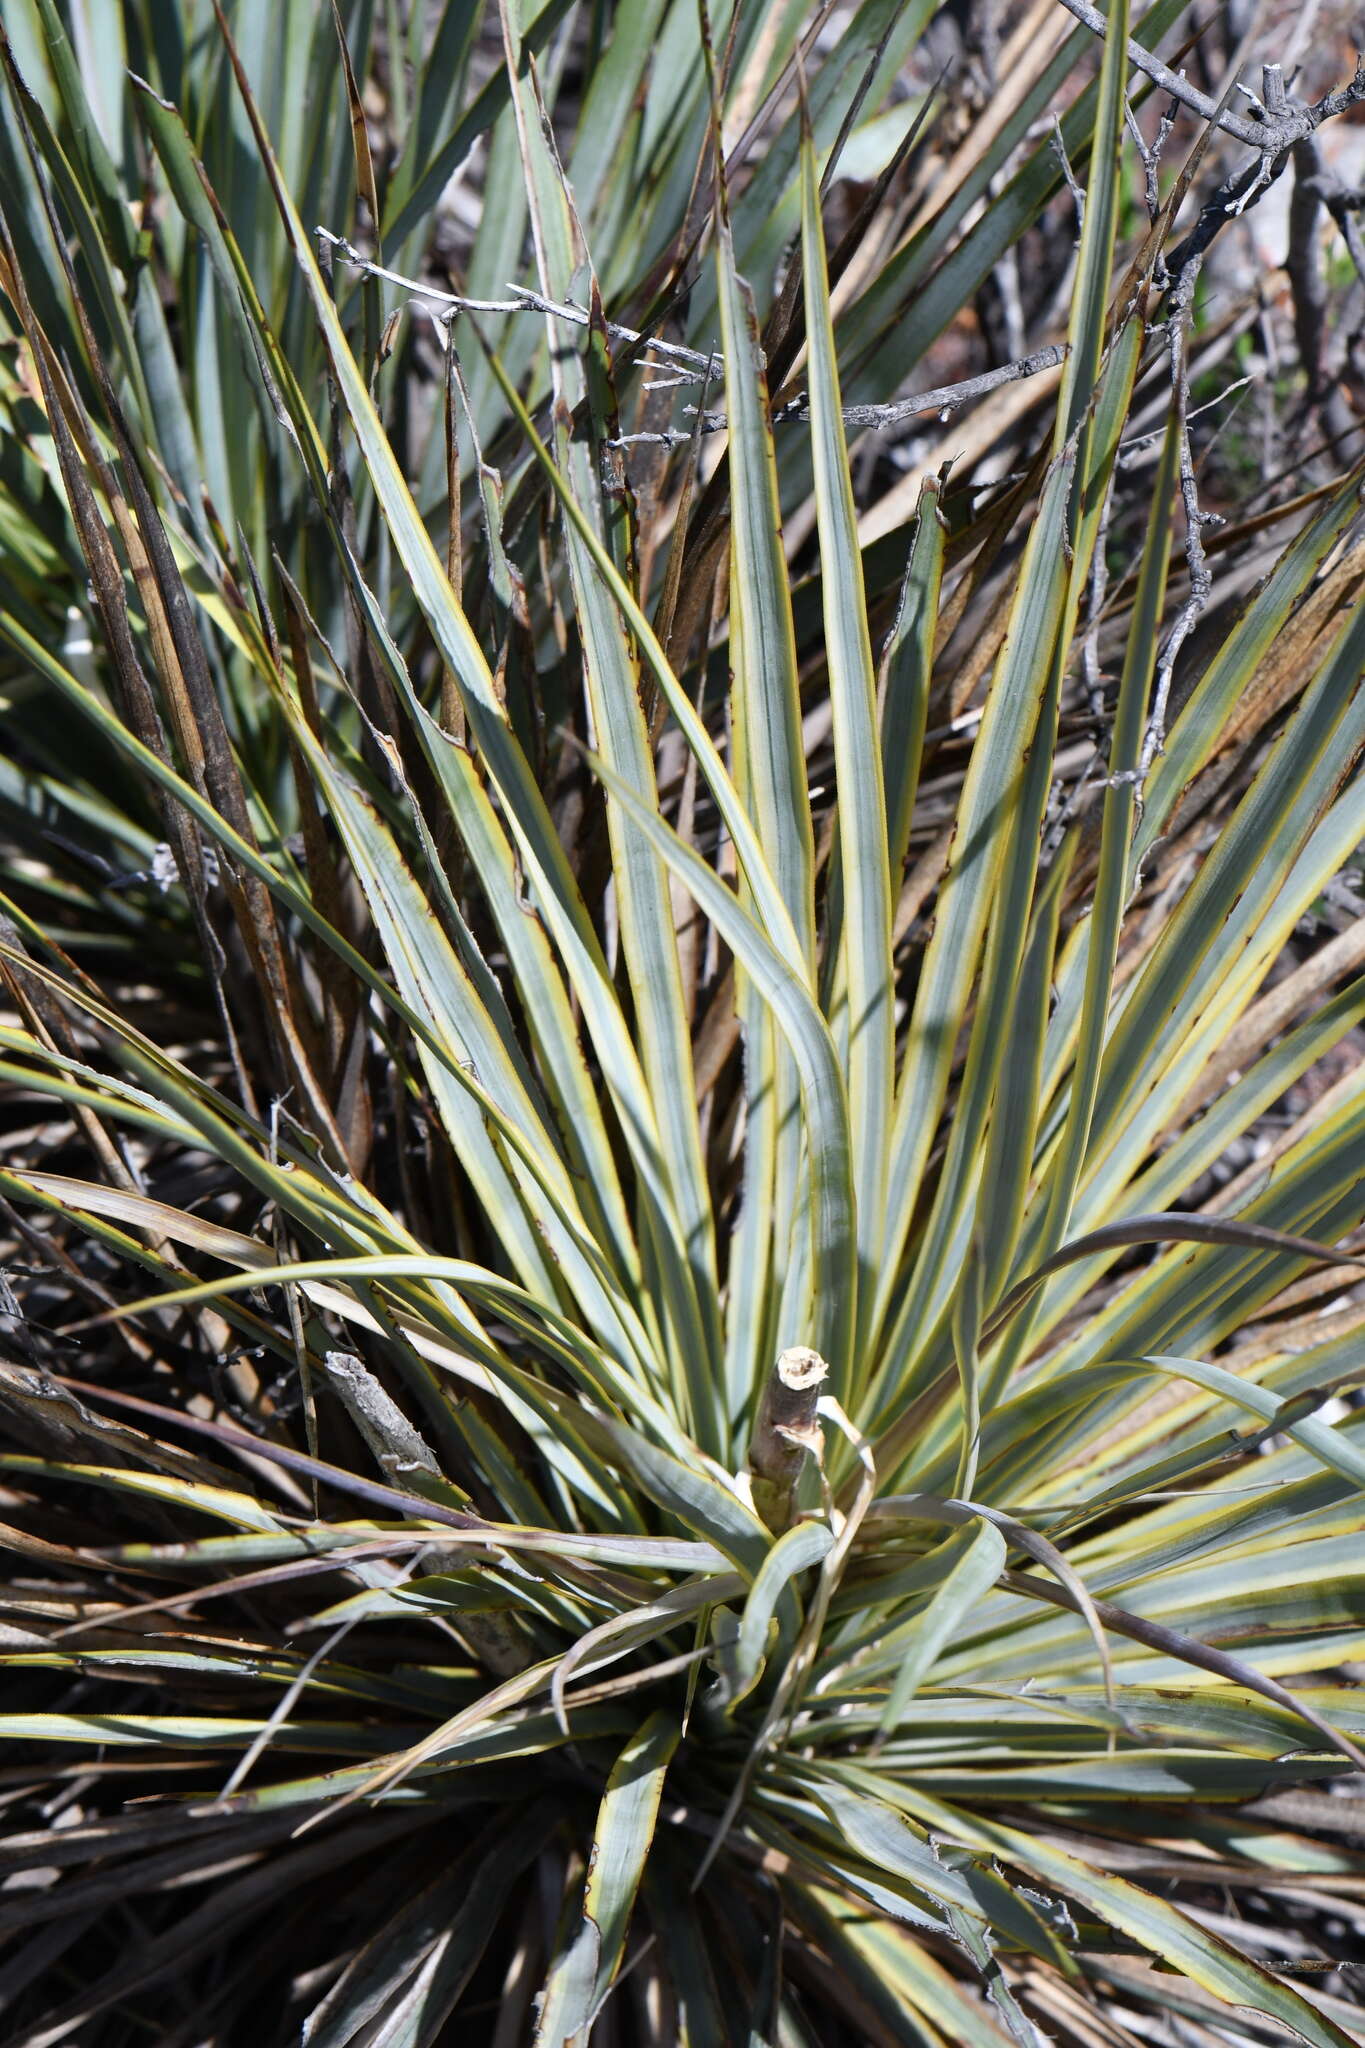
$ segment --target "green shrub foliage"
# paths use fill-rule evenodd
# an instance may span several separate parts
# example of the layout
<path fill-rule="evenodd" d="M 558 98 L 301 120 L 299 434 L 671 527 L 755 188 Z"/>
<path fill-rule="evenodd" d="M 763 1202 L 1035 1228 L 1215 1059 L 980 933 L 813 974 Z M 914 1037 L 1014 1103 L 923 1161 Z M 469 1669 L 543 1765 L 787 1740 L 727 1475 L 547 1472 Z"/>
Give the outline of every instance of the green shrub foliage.
<path fill-rule="evenodd" d="M 0 1011 L 5 1795 L 0 2009 L 14 2044 L 672 2044 L 1352 2042 L 1363 1860 L 1342 1798 L 1365 1763 L 1361 1382 L 1365 918 L 1349 864 L 1365 837 L 1360 431 L 1352 409 L 1355 200 L 1329 155 L 1365 85 L 1268 75 L 1255 104 L 1236 94 L 1220 9 L 1192 58 L 1180 0 L 1019 8 L 611 0 L 5 0 L 0 148 Z M 1278 300 L 1245 265 L 1286 190 L 1290 257 Z"/>

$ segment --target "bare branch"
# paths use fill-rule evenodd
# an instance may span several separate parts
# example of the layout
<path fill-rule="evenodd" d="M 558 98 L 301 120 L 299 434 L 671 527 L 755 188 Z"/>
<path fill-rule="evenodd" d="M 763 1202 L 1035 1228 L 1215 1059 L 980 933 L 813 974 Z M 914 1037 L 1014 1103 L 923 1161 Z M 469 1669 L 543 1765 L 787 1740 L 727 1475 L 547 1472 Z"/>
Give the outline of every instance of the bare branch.
<path fill-rule="evenodd" d="M 1084 227 L 1085 205 L 1085 194 L 1076 177 L 1067 152 L 1060 116 L 1054 114 L 1051 141 L 1053 151 L 1058 160 L 1067 186 L 1072 196 L 1076 214 L 1076 247 L 1080 246 Z"/>
<path fill-rule="evenodd" d="M 316 231 L 351 268 L 397 285 L 428 306 L 439 325 L 446 326 L 462 311 L 494 313 L 532 313 L 584 328 L 590 323 L 587 311 L 570 303 L 555 302 L 530 289 L 509 287 L 515 296 L 502 300 L 476 299 L 435 289 L 371 261 L 342 236 L 320 227 Z M 1038 374 L 1062 362 L 1066 348 L 1052 345 L 979 376 L 881 405 L 853 405 L 842 408 L 846 426 L 884 430 L 925 414 L 951 412 L 1005 384 Z M 605 322 L 612 337 L 639 345 L 664 357 L 673 370 L 667 382 L 678 385 L 707 381 L 724 366 L 719 352 L 705 353 L 654 338 L 613 321 Z M 683 445 L 692 439 L 692 428 L 624 435 L 606 444 L 615 447 L 634 445 Z M 811 418 L 804 391 L 774 412 L 774 424 Z M 701 432 L 724 431 L 728 423 L 725 413 L 702 413 Z M 684 408 L 695 419 L 696 407 Z M 657 379 L 648 388 L 662 388 Z"/>
<path fill-rule="evenodd" d="M 1231 112 L 1171 69 L 1130 36 L 1127 47 L 1131 64 L 1183 105 L 1264 156 L 1278 156 L 1313 133 L 1322 122 L 1365 100 L 1365 61 L 1359 61 L 1353 78 L 1348 84 L 1313 105 L 1297 106 L 1285 99 L 1284 110 L 1267 119 L 1246 119 Z M 1060 0 L 1070 14 L 1102 39 L 1109 33 L 1105 17 L 1084 0 Z"/>
<path fill-rule="evenodd" d="M 361 254 L 347 239 L 319 226 L 314 233 L 336 250 L 350 268 L 397 285 L 430 308 L 435 319 L 445 325 L 462 311 L 489 313 L 534 312 L 584 328 L 591 324 L 588 311 L 575 305 L 553 301 L 528 288 L 509 285 L 510 299 L 479 299 L 446 292 L 382 266 Z M 662 358 L 694 373 L 691 381 L 702 382 L 713 359 L 707 352 L 694 350 L 609 321 L 606 328 L 615 339 L 641 345 Z"/>
<path fill-rule="evenodd" d="M 1341 233 L 1357 275 L 1365 284 L 1365 247 L 1356 216 L 1365 206 L 1365 190 L 1350 188 L 1323 164 L 1320 149 L 1313 144 L 1312 170 L 1301 180 L 1306 191 L 1316 196 L 1325 206 Z"/>
<path fill-rule="evenodd" d="M 1204 526 L 1222 522 L 1200 509 L 1189 428 L 1191 412 L 1185 325 L 1193 303 L 1196 280 L 1202 261 L 1202 251 L 1190 260 L 1171 294 L 1168 336 L 1172 397 L 1178 416 L 1180 436 L 1180 488 L 1186 523 L 1185 551 L 1189 581 L 1188 595 L 1171 629 L 1158 662 L 1151 708 L 1136 776 L 1140 791 L 1158 754 L 1164 750 L 1167 713 L 1174 671 L 1179 653 L 1207 605 L 1212 587 L 1202 539 Z"/>
<path fill-rule="evenodd" d="M 1009 383 L 1033 376 L 1064 361 L 1066 347 L 1052 344 L 1024 358 L 954 384 L 919 393 L 881 405 L 847 405 L 841 410 L 845 426 L 863 429 L 888 429 L 923 415 L 949 413 Z M 681 445 L 691 439 L 690 433 L 681 429 L 622 436 L 615 445 L 643 443 Z M 807 421 L 811 418 L 807 395 L 803 392 L 773 412 L 774 425 L 796 420 Z M 729 423 L 724 412 L 703 413 L 700 426 L 704 432 L 724 431 Z"/>
<path fill-rule="evenodd" d="M 1266 154 L 1230 174 L 1202 207 L 1193 227 L 1166 260 L 1168 281 L 1177 281 L 1191 264 L 1197 269 L 1218 232 L 1230 221 L 1243 215 L 1279 177 L 1292 158 L 1285 152 L 1275 155 Z"/>
<path fill-rule="evenodd" d="M 1142 163 L 1144 171 L 1145 197 L 1149 217 L 1154 223 L 1160 211 L 1158 178 L 1161 154 L 1177 119 L 1178 107 L 1177 102 L 1169 101 L 1161 115 L 1156 137 L 1149 148 L 1145 142 L 1131 104 L 1125 99 L 1125 121 Z"/>

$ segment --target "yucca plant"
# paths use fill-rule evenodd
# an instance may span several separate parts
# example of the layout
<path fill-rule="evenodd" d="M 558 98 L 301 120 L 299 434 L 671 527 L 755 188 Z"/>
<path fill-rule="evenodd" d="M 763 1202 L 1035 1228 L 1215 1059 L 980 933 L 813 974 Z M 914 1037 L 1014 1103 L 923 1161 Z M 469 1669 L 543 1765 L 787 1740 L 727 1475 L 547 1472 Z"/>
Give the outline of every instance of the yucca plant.
<path fill-rule="evenodd" d="M 995 57 L 995 94 L 944 87 L 929 5 L 286 5 L 4 0 L 0 634 L 4 641 L 5 1323 L 4 1930 L 0 2001 L 14 2043 L 663 2043 L 1352 2042 L 1365 1858 L 1350 1798 L 1365 1760 L 1360 1267 L 1365 919 L 1342 876 L 1365 837 L 1365 620 L 1353 419 L 1312 321 L 1318 242 L 1295 285 L 1308 471 L 1239 504 L 1235 452 L 1201 438 L 1202 379 L 1234 364 L 1265 308 L 1196 290 L 1210 252 L 1291 162 L 1300 214 L 1355 232 L 1314 138 L 1365 86 L 1298 101 L 1270 74 L 1255 121 L 1152 58 L 1183 9 L 1108 7 L 1034 8 Z M 929 369 L 1024 281 L 1021 349 L 939 389 Z"/>

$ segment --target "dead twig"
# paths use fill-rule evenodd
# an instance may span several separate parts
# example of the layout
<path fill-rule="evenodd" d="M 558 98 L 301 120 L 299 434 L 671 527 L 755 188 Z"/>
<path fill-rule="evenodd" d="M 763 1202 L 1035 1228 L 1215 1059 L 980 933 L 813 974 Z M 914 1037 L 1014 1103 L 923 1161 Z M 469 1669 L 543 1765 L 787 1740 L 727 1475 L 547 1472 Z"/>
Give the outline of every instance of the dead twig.
<path fill-rule="evenodd" d="M 1020 359 L 968 379 L 880 405 L 848 405 L 841 410 L 845 426 L 863 429 L 889 429 L 921 415 L 949 413 L 1009 383 L 1036 375 L 1059 364 L 1066 355 L 1065 346 L 1051 345 Z M 773 425 L 811 419 L 807 395 L 803 392 L 773 411 Z M 683 444 L 691 439 L 689 431 L 669 430 L 665 432 L 622 436 L 615 446 L 642 442 Z M 705 432 L 724 431 L 729 423 L 725 412 L 703 413 L 700 428 Z"/>
<path fill-rule="evenodd" d="M 1185 551 L 1189 581 L 1188 595 L 1169 633 L 1158 661 L 1151 708 L 1136 776 L 1140 791 L 1157 756 L 1163 749 L 1172 678 L 1179 653 L 1207 605 L 1212 587 L 1203 542 L 1203 528 L 1222 521 L 1200 509 L 1189 428 L 1191 412 L 1185 324 L 1192 308 L 1198 273 L 1202 263 L 1202 252 L 1187 263 L 1172 290 L 1169 306 L 1168 346 L 1173 404 L 1177 410 L 1180 439 L 1180 488 L 1186 523 Z"/>
<path fill-rule="evenodd" d="M 557 302 L 527 288 L 509 287 L 515 296 L 502 300 L 479 299 L 441 291 L 370 260 L 342 236 L 320 227 L 316 231 L 349 267 L 399 286 L 428 306 L 439 326 L 446 327 L 463 311 L 478 313 L 529 313 L 587 328 L 589 312 L 569 302 Z M 1065 357 L 1065 346 L 1051 344 L 1020 359 L 969 379 L 880 405 L 852 405 L 842 408 L 845 426 L 866 429 L 887 429 L 928 413 L 949 413 L 1009 383 L 1035 375 L 1058 365 Z M 605 323 L 609 335 L 663 356 L 673 368 L 670 384 L 706 383 L 724 367 L 718 351 L 702 352 L 664 341 L 610 320 Z M 646 445 L 682 446 L 692 441 L 693 427 L 622 435 L 604 444 L 611 447 Z M 811 419 L 807 396 L 803 391 L 773 412 L 773 424 Z M 725 431 L 729 422 L 724 412 L 701 412 L 700 432 Z M 696 419 L 698 408 L 686 407 L 684 411 Z"/>
<path fill-rule="evenodd" d="M 1351 82 L 1316 103 L 1305 105 L 1284 100 L 1281 107 L 1272 107 L 1270 92 L 1260 116 L 1246 119 L 1233 113 L 1170 68 L 1130 36 L 1127 47 L 1131 63 L 1178 102 L 1265 157 L 1277 158 L 1312 134 L 1325 121 L 1365 101 L 1365 60 L 1359 60 Z M 1102 39 L 1109 33 L 1105 17 L 1084 0 L 1060 0 L 1072 16 Z"/>
<path fill-rule="evenodd" d="M 591 324 L 588 311 L 570 302 L 556 302 L 529 288 L 509 285 L 510 298 L 482 299 L 446 292 L 368 259 L 348 239 L 319 226 L 314 233 L 334 250 L 348 267 L 397 285 L 429 308 L 439 325 L 445 326 L 462 311 L 489 314 L 531 312 L 585 328 Z M 693 375 L 687 379 L 679 375 L 678 381 L 704 381 L 714 356 L 667 341 L 609 320 L 606 329 L 613 338 L 641 346 Z"/>

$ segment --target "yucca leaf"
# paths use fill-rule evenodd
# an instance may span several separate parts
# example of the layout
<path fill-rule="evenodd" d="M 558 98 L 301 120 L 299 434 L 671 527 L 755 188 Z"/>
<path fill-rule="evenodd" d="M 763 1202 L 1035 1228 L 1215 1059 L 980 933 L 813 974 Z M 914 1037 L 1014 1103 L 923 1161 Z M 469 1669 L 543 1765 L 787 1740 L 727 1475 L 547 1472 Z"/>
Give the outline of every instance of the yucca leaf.
<path fill-rule="evenodd" d="M 1073 290 L 1069 344 L 1057 414 L 1055 453 L 1082 431 L 1100 375 L 1114 253 L 1115 225 L 1121 194 L 1120 150 L 1123 139 L 1129 62 L 1127 48 L 1129 10 L 1127 0 L 1114 0 L 1108 19 L 1087 168 L 1088 174 L 1077 273 Z M 1083 474 L 1089 465 L 1084 454 L 1080 463 Z"/>
<path fill-rule="evenodd" d="M 1276 562 L 1267 583 L 1247 607 L 1203 674 L 1173 727 L 1144 794 L 1143 820 L 1135 837 L 1134 860 L 1142 863 L 1155 837 L 1166 827 L 1179 795 L 1206 760 L 1237 698 L 1345 530 L 1358 499 L 1362 471 L 1358 468 L 1350 472 Z"/>
<path fill-rule="evenodd" d="M 1128 855 L 1136 816 L 1136 783 L 1145 705 L 1155 669 L 1158 626 L 1163 607 L 1171 541 L 1169 513 L 1179 456 L 1178 428 L 1172 416 L 1153 487 L 1152 513 L 1144 548 L 1137 596 L 1120 686 L 1109 758 L 1109 784 L 1105 792 L 1099 872 L 1086 945 L 1086 983 L 1066 1126 L 1051 1178 L 1045 1248 L 1050 1252 L 1065 1233 L 1072 1198 L 1089 1137 L 1129 867 Z"/>
<path fill-rule="evenodd" d="M 820 1522 L 798 1523 L 779 1537 L 757 1573 L 744 1604 L 734 1656 L 732 1690 L 725 1709 L 731 1714 L 758 1682 L 769 1652 L 768 1638 L 775 1615 L 778 1619 L 780 1641 L 786 1635 L 788 1649 L 794 1639 L 796 1610 L 788 1590 L 794 1578 L 824 1560 L 833 1544 L 834 1534 Z"/>
<path fill-rule="evenodd" d="M 1011 2036 L 908 1930 L 891 1922 L 873 1920 L 857 1906 L 833 1893 L 811 1892 L 800 1901 L 796 1912 L 839 1959 L 840 1972 L 876 2009 L 881 2023 L 893 2030 L 892 2037 L 914 2048 L 972 2038 L 984 2048 L 1006 2048 Z"/>
<path fill-rule="evenodd" d="M 946 1089 L 953 1050 L 966 1007 L 991 904 L 1005 856 L 1011 817 L 1022 801 L 1021 782 L 1028 749 L 1055 662 L 1068 579 L 1062 542 L 1071 482 L 1066 462 L 1051 472 L 1020 572 L 1007 650 L 991 692 L 964 783 L 955 837 L 958 850 L 941 885 L 933 935 L 926 951 L 899 1074 L 889 1156 L 889 1212 L 879 1279 L 879 1317 L 886 1317 L 898 1255 L 903 1247 Z"/>
<path fill-rule="evenodd" d="M 1260 1969 L 1166 1902 L 1016 1829 L 963 1820 L 957 1810 L 916 1795 L 913 1804 L 922 1818 L 986 1853 L 997 1853 L 1073 1899 L 1232 2006 L 1248 2007 L 1273 2019 L 1314 2048 L 1348 2048 L 1349 2037 L 1319 2013 L 1289 1985 Z"/>
<path fill-rule="evenodd" d="M 1262 1417 L 1274 1425 L 1275 1432 L 1289 1434 L 1325 1464 L 1365 1489 L 1365 1459 L 1348 1437 L 1329 1424 L 1317 1421 L 1296 1398 L 1280 1399 L 1275 1394 L 1220 1367 L 1198 1361 L 1154 1356 L 1142 1359 L 1141 1365 L 1185 1377 Z"/>
<path fill-rule="evenodd" d="M 405 192 L 397 185 L 390 193 L 383 229 L 386 241 L 396 246 L 420 224 L 460 163 L 508 100 L 507 74 L 499 68 L 487 79 L 469 107 Z M 538 50 L 560 25 L 570 0 L 542 0 L 541 6 L 529 8 L 523 31 L 529 49 Z"/>
<path fill-rule="evenodd" d="M 734 656 L 732 764 L 809 970 L 814 975 L 814 849 L 801 736 L 800 690 L 767 385 L 753 298 L 737 274 L 728 220 L 722 215 L 716 255 L 734 500 L 731 528 L 731 644 Z M 772 1306 L 794 1261 L 799 1264 L 805 1241 L 804 1220 L 798 1207 L 801 1152 L 797 1073 L 762 1006 L 741 977 L 737 999 L 746 1041 L 747 1142 L 743 1210 L 733 1254 L 728 1337 L 731 1408 L 738 1418 L 746 1412 L 779 1338 Z"/>
<path fill-rule="evenodd" d="M 1272 754 L 1175 917 L 1124 1008 L 1107 1045 L 1095 1110 L 1096 1125 L 1101 1132 L 1116 1113 L 1138 1046 L 1149 1043 L 1159 1014 L 1163 1031 L 1179 1035 L 1217 989 L 1225 964 L 1253 916 L 1261 921 L 1309 837 L 1310 830 L 1338 789 L 1346 765 L 1361 742 L 1356 729 L 1361 710 L 1348 694 L 1365 648 L 1365 611 L 1349 619 L 1328 660 L 1288 728 L 1283 744 Z M 1198 974 L 1193 1000 L 1185 995 Z"/>
<path fill-rule="evenodd" d="M 879 673 L 881 703 L 883 784 L 886 793 L 889 866 L 894 885 L 900 879 L 907 854 L 917 792 L 925 731 L 946 544 L 946 527 L 940 511 L 941 480 L 925 479 L 921 485 L 913 538 L 892 629 L 882 651 Z"/>
<path fill-rule="evenodd" d="M 679 1727 L 672 1717 L 662 1713 L 651 1716 L 623 1750 L 608 1779 L 596 1825 L 579 1931 L 550 1971 L 535 2038 L 545 2048 L 578 2048 L 610 1991 L 621 1966 L 631 1914 L 658 1813 L 666 1772 L 679 1738 Z"/>
<path fill-rule="evenodd" d="M 863 1377 L 862 1348 L 873 1322 L 870 1288 L 881 1254 L 888 1167 L 888 1131 L 894 1095 L 892 928 L 885 789 L 882 780 L 875 683 L 841 404 L 813 147 L 807 139 L 801 157 L 804 277 L 816 502 L 825 598 L 825 629 L 839 807 L 839 837 L 843 906 L 842 953 L 859 1284 L 857 1384 Z"/>
<path fill-rule="evenodd" d="M 986 1590 L 996 1582 L 1004 1566 L 1007 1546 L 998 1530 L 990 1522 L 982 1522 L 958 1555 L 923 1614 L 916 1619 L 903 1656 L 899 1661 L 882 1715 L 882 1728 L 889 1732 L 898 1727 L 907 1706 L 930 1671 L 939 1652 Z"/>
<path fill-rule="evenodd" d="M 435 2037 L 483 1954 L 512 1890 L 552 1826 L 552 1811 L 542 1805 L 493 1844 L 478 1845 L 449 1872 L 402 1906 L 377 1932 L 303 2024 L 302 2039 L 311 2048 L 345 2048 L 356 2040 L 415 2048 Z"/>
<path fill-rule="evenodd" d="M 805 1341 L 831 1363 L 851 1361 L 856 1277 L 850 1270 L 854 1230 L 847 1107 L 842 1077 L 829 1032 L 800 979 L 720 878 L 658 818 L 648 813 L 600 762 L 595 768 L 625 807 L 633 807 L 640 825 L 731 947 L 784 1033 L 800 1073 L 807 1134 L 812 1256 L 805 1313 L 808 1337 L 794 1329 L 791 1341 Z"/>
<path fill-rule="evenodd" d="M 744 785 L 754 823 L 807 963 L 814 966 L 814 849 L 802 739 L 800 693 L 788 567 L 784 556 L 777 467 L 765 370 L 753 297 L 737 274 L 729 225 L 722 219 L 716 255 L 733 496 L 731 523 L 731 634 L 736 653 L 734 684 L 737 714 L 743 726 Z"/>

